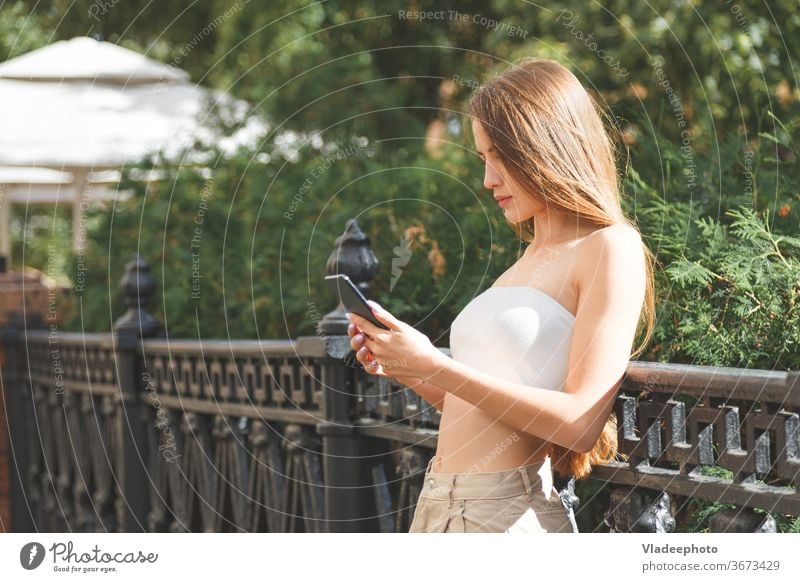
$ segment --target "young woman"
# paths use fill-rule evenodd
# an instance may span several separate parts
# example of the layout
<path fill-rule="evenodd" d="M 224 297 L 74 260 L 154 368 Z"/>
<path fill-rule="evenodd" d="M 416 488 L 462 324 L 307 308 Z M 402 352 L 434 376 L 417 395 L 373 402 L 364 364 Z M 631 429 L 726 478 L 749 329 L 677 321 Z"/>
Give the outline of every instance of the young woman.
<path fill-rule="evenodd" d="M 652 335 L 654 316 L 652 257 L 636 228 L 622 213 L 614 147 L 603 125 L 601 110 L 573 74 L 553 60 L 526 57 L 473 92 L 468 109 L 477 153 L 485 163 L 484 186 L 491 190 L 500 211 L 527 247 L 515 264 L 468 304 L 451 325 L 450 359 L 419 332 L 373 303 L 374 315 L 391 329 L 385 331 L 352 313 L 348 332 L 357 357 L 369 373 L 394 377 L 442 411 L 436 452 L 429 463 L 410 529 L 414 532 L 578 532 L 571 508 L 559 499 L 551 471 L 581 479 L 589 475 L 592 465 L 615 459 L 617 442 L 613 403 L 630 359 L 642 351 Z M 646 332 L 638 350 L 630 353 L 637 333 Z"/>

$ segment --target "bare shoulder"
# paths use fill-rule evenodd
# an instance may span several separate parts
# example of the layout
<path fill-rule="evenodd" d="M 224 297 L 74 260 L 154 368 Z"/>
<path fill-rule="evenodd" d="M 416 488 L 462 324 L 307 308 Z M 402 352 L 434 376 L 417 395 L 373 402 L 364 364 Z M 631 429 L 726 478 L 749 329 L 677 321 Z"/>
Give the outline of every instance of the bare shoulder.
<path fill-rule="evenodd" d="M 596 261 L 606 253 L 622 254 L 629 257 L 642 254 L 642 240 L 639 231 L 625 224 L 616 224 L 601 228 L 585 237 L 577 246 L 578 253 L 581 259 Z"/>
<path fill-rule="evenodd" d="M 636 287 L 636 283 L 644 280 L 645 260 L 641 234 L 636 229 L 624 224 L 617 224 L 602 228 L 585 237 L 578 245 L 576 259 L 579 265 L 578 274 L 578 284 L 579 290 L 600 282 L 597 280 L 612 278 Z"/>

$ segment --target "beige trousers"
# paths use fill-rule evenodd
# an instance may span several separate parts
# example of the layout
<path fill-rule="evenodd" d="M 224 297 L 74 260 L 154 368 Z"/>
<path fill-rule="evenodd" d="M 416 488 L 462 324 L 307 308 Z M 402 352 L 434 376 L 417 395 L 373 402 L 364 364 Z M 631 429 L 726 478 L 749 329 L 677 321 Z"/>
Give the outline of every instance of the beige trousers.
<path fill-rule="evenodd" d="M 433 468 L 439 458 L 435 455 L 428 463 L 422 488 L 408 533 L 578 533 L 573 510 L 563 504 L 554 486 L 549 457 L 540 462 L 504 471 L 450 474 L 434 472 Z"/>

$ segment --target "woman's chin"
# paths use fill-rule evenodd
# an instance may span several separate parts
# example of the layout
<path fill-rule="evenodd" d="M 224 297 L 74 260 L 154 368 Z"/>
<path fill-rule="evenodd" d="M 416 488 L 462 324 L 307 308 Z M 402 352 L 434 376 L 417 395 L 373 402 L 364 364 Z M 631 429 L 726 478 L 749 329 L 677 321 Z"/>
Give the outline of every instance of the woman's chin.
<path fill-rule="evenodd" d="M 512 209 L 506 209 L 504 212 L 504 218 L 511 224 L 519 224 L 528 220 L 533 217 L 532 215 L 528 217 L 523 217 L 517 212 Z"/>

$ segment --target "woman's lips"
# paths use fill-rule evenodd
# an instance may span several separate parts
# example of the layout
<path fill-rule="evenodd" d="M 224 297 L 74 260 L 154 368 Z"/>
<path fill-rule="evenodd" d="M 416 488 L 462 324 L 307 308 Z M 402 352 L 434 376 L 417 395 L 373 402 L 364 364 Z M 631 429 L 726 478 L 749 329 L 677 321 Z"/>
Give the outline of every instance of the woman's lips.
<path fill-rule="evenodd" d="M 509 203 L 511 202 L 512 198 L 512 197 L 508 196 L 510 197 L 505 197 L 497 199 L 499 206 L 504 207 Z"/>

